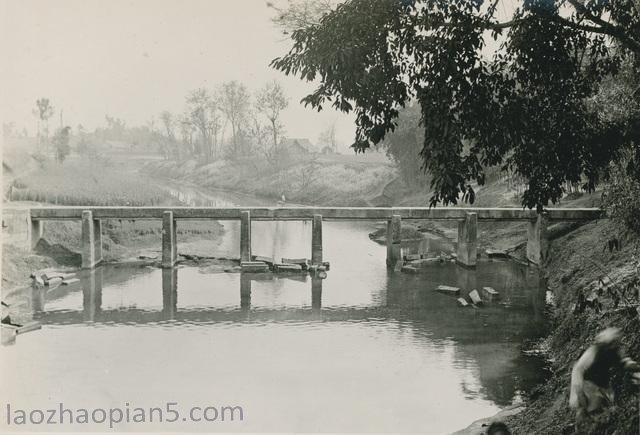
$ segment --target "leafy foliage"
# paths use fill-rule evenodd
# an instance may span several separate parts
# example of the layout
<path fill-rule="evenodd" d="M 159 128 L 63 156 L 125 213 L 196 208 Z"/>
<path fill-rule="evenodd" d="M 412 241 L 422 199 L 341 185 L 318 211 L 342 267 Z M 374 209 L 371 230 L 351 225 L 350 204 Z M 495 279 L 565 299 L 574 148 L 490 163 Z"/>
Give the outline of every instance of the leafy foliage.
<path fill-rule="evenodd" d="M 563 185 L 580 183 L 590 192 L 600 180 L 601 171 L 631 139 L 619 124 L 590 110 L 587 99 L 595 94 L 602 79 L 616 72 L 623 58 L 631 59 L 637 69 L 640 49 L 640 12 L 631 0 L 613 2 L 526 0 L 507 23 L 495 19 L 498 1 L 460 0 L 349 0 L 325 14 L 317 23 L 301 26 L 292 33 L 293 46 L 285 56 L 272 60 L 272 66 L 285 73 L 297 75 L 304 80 L 321 82 L 316 90 L 301 101 L 319 110 L 329 104 L 338 110 L 356 113 L 355 151 L 362 151 L 378 143 L 396 128 L 399 111 L 413 99 L 420 104 L 424 138 L 421 154 L 424 168 L 431 175 L 434 192 L 431 203 L 456 203 L 472 179 L 484 185 L 486 168 L 498 165 L 529 181 L 522 199 L 524 206 L 541 208 L 563 197 Z M 487 55 L 489 35 L 500 45 L 492 55 Z"/>

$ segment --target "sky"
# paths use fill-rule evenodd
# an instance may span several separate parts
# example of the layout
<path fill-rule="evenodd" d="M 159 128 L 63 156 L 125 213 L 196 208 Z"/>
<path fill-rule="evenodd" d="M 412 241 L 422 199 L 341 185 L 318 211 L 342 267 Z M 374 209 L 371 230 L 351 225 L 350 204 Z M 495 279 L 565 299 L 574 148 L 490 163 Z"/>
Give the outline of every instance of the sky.
<path fill-rule="evenodd" d="M 288 77 L 268 66 L 271 60 L 286 53 L 290 43 L 269 20 L 273 13 L 264 0 L 0 0 L 0 29 L 2 57 L 0 64 L 0 114 L 3 122 L 14 122 L 19 130 L 25 127 L 33 135 L 37 121 L 32 113 L 37 98 L 48 97 L 56 110 L 54 126 L 58 123 L 61 109 L 64 124 L 74 126 L 80 123 L 88 129 L 103 125 L 105 115 L 122 118 L 130 125 L 142 125 L 164 110 L 182 113 L 186 92 L 199 87 L 213 88 L 224 81 L 237 79 L 254 91 L 273 78 L 280 81 L 290 98 L 289 107 L 282 116 L 288 136 L 308 138 L 315 143 L 320 132 L 332 124 L 336 124 L 338 140 L 347 146 L 352 143 L 354 130 L 353 117 L 326 108 L 320 113 L 299 104 L 300 99 L 313 90 L 314 86 L 295 77 Z"/>

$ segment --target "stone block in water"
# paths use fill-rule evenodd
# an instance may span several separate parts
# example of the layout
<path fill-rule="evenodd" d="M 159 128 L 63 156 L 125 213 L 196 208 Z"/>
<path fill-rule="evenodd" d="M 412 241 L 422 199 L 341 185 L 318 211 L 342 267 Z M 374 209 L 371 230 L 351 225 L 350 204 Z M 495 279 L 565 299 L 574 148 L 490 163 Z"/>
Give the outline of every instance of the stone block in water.
<path fill-rule="evenodd" d="M 473 289 L 469 294 L 469 297 L 475 306 L 476 305 L 480 305 L 482 304 L 482 300 L 477 290 Z"/>
<path fill-rule="evenodd" d="M 252 261 L 261 262 L 265 263 L 270 266 L 274 266 L 273 265 L 275 262 L 273 258 L 264 256 L 252 255 Z"/>
<path fill-rule="evenodd" d="M 310 261 L 308 259 L 304 258 L 282 258 L 281 260 L 282 264 L 292 264 L 299 265 L 301 266 L 303 270 L 308 270 Z"/>
<path fill-rule="evenodd" d="M 406 273 L 410 273 L 417 274 L 419 271 L 416 267 L 408 265 L 407 266 L 403 266 L 401 269 L 402 272 Z"/>
<path fill-rule="evenodd" d="M 508 258 L 508 255 L 506 251 L 502 250 L 498 250 L 486 249 L 485 254 L 486 252 L 487 257 L 492 258 Z"/>
<path fill-rule="evenodd" d="M 269 272 L 269 267 L 266 263 L 257 261 L 245 261 L 241 263 L 241 272 L 256 273 Z"/>
<path fill-rule="evenodd" d="M 436 291 L 454 296 L 459 296 L 460 294 L 460 290 L 458 287 L 454 287 L 445 285 L 439 285 L 436 289 Z"/>
<path fill-rule="evenodd" d="M 482 290 L 482 295 L 484 299 L 490 302 L 499 299 L 499 294 L 496 290 L 491 287 L 483 287 Z"/>
<path fill-rule="evenodd" d="M 457 299 L 458 305 L 462 307 L 465 307 L 469 305 L 467 301 L 463 298 L 461 297 Z"/>
<path fill-rule="evenodd" d="M 422 257 L 421 256 L 420 254 L 408 254 L 404 256 L 406 261 L 418 260 Z"/>
<path fill-rule="evenodd" d="M 303 270 L 301 266 L 297 264 L 293 264 L 277 263 L 279 264 L 274 264 L 274 271 L 277 272 L 300 272 Z"/>

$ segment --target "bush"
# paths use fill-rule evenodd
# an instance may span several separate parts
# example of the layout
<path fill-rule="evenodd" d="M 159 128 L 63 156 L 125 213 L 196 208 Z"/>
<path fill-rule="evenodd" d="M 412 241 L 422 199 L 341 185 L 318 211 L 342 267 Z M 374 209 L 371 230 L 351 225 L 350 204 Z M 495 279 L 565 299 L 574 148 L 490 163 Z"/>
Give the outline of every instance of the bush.
<path fill-rule="evenodd" d="M 603 207 L 610 218 L 624 225 L 640 235 L 640 180 L 636 172 L 633 167 L 633 158 L 630 152 L 611 168 L 609 182 L 603 193 Z"/>

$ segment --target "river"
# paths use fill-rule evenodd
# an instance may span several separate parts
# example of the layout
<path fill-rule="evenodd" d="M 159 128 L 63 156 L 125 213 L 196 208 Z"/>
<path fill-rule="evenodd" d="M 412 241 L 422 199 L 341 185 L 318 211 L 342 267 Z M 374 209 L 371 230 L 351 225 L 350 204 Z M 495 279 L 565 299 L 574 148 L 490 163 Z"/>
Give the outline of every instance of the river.
<path fill-rule="evenodd" d="M 14 345 L 3 347 L 2 363 L 11 370 L 3 375 L 0 387 L 13 409 L 82 408 L 150 409 L 173 401 L 181 416 L 174 422 L 132 422 L 115 424 L 116 430 L 141 431 L 360 432 L 449 433 L 518 401 L 545 378 L 544 365 L 539 359 L 522 355 L 522 343 L 540 337 L 545 328 L 545 288 L 536 271 L 505 261 L 481 261 L 474 271 L 451 263 L 435 264 L 420 274 L 395 273 L 385 267 L 386 248 L 368 239 L 376 224 L 352 222 L 324 222 L 324 258 L 332 264 L 326 280 L 300 275 L 270 275 L 209 272 L 206 267 L 181 266 L 171 270 L 126 266 L 105 266 L 83 274 L 81 283 L 44 292 L 34 291 L 32 302 L 34 318 L 42 322 L 44 329 L 19 336 Z M 309 257 L 311 236 L 309 222 L 254 222 L 252 230 L 252 253 L 276 257 Z M 501 301 L 480 307 L 458 307 L 454 298 L 433 291 L 440 284 L 459 286 L 465 291 L 489 285 L 501 293 Z M 206 194 L 196 189 L 183 188 L 172 192 L 190 205 L 266 205 L 265 200 L 230 194 Z M 243 421 L 190 421 L 187 409 L 223 406 L 242 406 Z M 238 256 L 238 223 L 226 222 L 223 240 L 211 242 L 211 254 Z M 406 248 L 436 253 L 452 249 L 446 241 L 433 237 Z M 64 424 L 39 428 L 49 430 L 107 430 L 109 421 L 101 425 Z M 21 429 L 1 418 L 4 429 Z"/>

